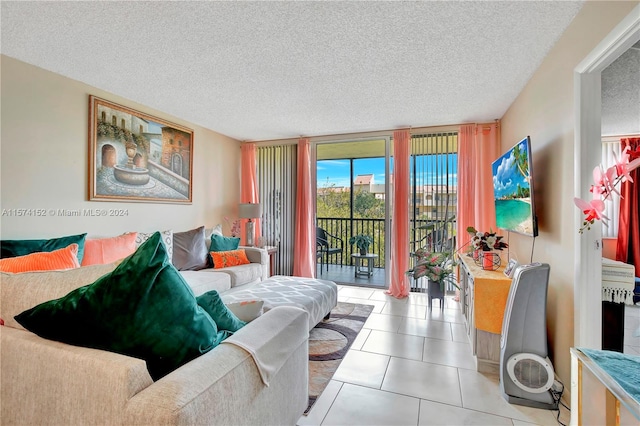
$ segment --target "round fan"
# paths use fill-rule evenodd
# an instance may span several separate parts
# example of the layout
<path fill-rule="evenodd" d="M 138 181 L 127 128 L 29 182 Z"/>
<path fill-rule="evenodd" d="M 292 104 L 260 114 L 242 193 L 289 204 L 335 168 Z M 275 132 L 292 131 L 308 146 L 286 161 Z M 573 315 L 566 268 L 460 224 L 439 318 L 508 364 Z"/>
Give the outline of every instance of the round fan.
<path fill-rule="evenodd" d="M 535 393 L 540 393 L 545 392 L 551 388 L 554 382 L 554 370 L 549 360 L 532 353 L 518 353 L 511 356 L 507 361 L 507 371 L 509 376 L 515 385 L 526 392 Z"/>

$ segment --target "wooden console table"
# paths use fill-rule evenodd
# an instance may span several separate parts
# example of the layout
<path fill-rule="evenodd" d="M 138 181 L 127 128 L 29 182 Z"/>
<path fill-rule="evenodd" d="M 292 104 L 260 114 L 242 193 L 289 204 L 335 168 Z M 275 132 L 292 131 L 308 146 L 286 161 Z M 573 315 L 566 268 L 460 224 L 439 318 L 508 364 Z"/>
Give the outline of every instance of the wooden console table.
<path fill-rule="evenodd" d="M 501 265 L 497 271 L 488 271 L 477 265 L 471 257 L 462 254 L 460 258 L 460 300 L 466 329 L 476 361 L 477 370 L 481 372 L 499 372 L 500 353 L 500 341 L 504 312 L 512 280 L 503 273 L 505 265 Z"/>

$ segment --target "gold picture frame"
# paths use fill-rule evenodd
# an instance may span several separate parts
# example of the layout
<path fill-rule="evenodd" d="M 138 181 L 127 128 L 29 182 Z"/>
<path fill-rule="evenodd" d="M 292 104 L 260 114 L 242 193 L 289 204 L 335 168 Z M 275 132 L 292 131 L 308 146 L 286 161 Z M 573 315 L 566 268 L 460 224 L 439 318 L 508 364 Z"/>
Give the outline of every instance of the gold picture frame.
<path fill-rule="evenodd" d="M 103 201 L 173 203 L 192 204 L 193 138 L 193 130 L 151 115 L 90 95 L 89 102 L 89 200 Z"/>

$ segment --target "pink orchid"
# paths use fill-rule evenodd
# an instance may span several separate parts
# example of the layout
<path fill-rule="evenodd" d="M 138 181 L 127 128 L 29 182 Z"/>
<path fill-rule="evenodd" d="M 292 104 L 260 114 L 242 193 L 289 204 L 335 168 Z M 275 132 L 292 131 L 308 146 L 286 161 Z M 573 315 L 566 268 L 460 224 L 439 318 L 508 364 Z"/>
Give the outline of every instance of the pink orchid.
<path fill-rule="evenodd" d="M 614 167 L 609 168 L 606 172 L 603 172 L 601 165 L 594 168 L 593 173 L 594 184 L 590 190 L 594 195 L 594 197 L 602 194 L 606 198 L 611 192 L 618 193 L 615 187 L 615 178 L 616 168 Z"/>
<path fill-rule="evenodd" d="M 603 214 L 605 207 L 604 201 L 599 199 L 594 199 L 588 202 L 579 198 L 575 197 L 574 200 L 575 205 L 582 210 L 585 215 L 585 222 L 588 222 L 592 224 L 595 220 L 601 220 L 605 223 L 609 218 Z"/>
<path fill-rule="evenodd" d="M 630 173 L 631 169 L 629 169 L 629 155 L 630 147 L 626 146 L 624 150 L 622 151 L 620 159 L 618 159 L 614 152 L 614 156 L 616 163 L 614 167 L 617 173 L 617 176 L 621 178 L 621 182 L 629 181 L 633 183 L 633 180 L 629 173 Z"/>

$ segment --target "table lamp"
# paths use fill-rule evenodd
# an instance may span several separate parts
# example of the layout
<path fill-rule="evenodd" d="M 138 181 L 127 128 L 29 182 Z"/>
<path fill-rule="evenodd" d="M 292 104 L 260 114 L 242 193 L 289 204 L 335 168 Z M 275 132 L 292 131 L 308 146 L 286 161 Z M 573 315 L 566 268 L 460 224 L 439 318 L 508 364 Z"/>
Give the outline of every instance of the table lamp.
<path fill-rule="evenodd" d="M 247 246 L 255 246 L 255 234 L 254 223 L 253 219 L 261 217 L 261 207 L 259 203 L 243 203 L 239 205 L 239 217 L 242 219 L 249 219 L 245 225 L 246 241 Z"/>

